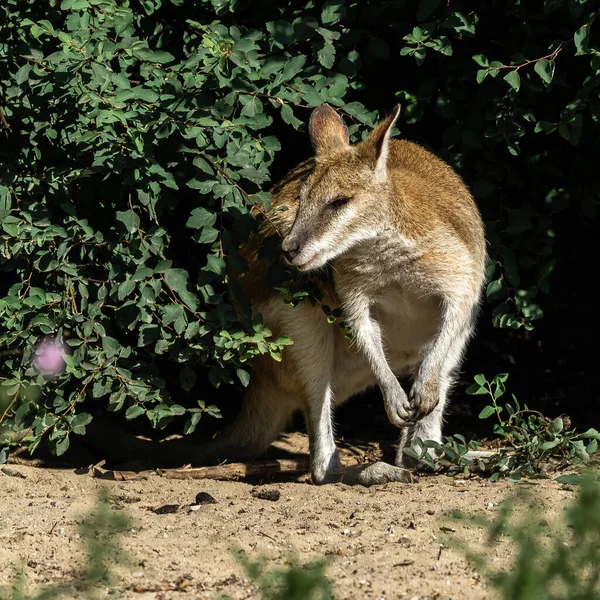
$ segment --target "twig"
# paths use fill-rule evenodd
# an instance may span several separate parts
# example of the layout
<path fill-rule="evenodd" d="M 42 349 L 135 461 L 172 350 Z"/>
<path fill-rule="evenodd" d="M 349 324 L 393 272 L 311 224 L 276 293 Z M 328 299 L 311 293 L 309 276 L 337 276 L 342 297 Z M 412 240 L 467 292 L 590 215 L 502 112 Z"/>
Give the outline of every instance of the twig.
<path fill-rule="evenodd" d="M 550 54 L 534 59 L 527 59 L 522 63 L 518 65 L 502 65 L 494 67 L 488 67 L 487 70 L 492 71 L 504 69 L 508 69 L 517 71 L 521 68 L 530 64 L 536 63 L 542 60 L 546 59 L 551 60 L 555 59 L 558 55 L 565 47 L 571 43 L 571 40 L 560 44 L 558 48 Z"/>
<path fill-rule="evenodd" d="M 267 534 L 262 531 L 258 531 L 258 534 L 271 540 L 276 543 L 278 543 L 276 539 L 271 536 Z"/>
<path fill-rule="evenodd" d="M 99 467 L 94 467 L 91 472 L 95 477 L 120 481 L 144 479 L 151 475 L 157 475 L 169 479 L 202 479 L 235 480 L 256 476 L 272 476 L 278 474 L 303 474 L 308 472 L 310 465 L 309 457 L 298 459 L 284 459 L 260 461 L 249 463 L 233 463 L 204 467 L 187 467 L 176 469 L 165 469 L 147 470 L 138 472 L 132 471 L 106 470 Z"/>
<path fill-rule="evenodd" d="M 0 109 L 0 122 L 5 129 L 10 130 L 10 126 L 7 121 L 4 113 L 2 109 Z"/>

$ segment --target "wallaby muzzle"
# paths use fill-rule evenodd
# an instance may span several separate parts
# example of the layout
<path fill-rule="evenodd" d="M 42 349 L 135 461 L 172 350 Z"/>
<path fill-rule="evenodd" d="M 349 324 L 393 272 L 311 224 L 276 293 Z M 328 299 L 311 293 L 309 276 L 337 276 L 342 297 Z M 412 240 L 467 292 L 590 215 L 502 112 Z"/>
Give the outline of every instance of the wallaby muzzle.
<path fill-rule="evenodd" d="M 306 231 L 301 229 L 294 224 L 289 234 L 284 239 L 282 243 L 282 252 L 286 260 L 292 264 L 298 265 L 298 259 L 300 256 L 308 238 L 308 235 Z"/>

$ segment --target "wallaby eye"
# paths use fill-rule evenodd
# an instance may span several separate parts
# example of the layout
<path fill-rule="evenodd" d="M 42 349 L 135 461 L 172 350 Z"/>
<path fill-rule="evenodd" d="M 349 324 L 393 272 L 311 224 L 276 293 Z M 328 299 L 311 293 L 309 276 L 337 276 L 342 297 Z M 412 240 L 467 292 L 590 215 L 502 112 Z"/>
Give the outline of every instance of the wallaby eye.
<path fill-rule="evenodd" d="M 338 196 L 332 201 L 328 204 L 328 206 L 335 209 L 340 208 L 350 202 L 351 198 L 350 197 L 342 196 Z"/>

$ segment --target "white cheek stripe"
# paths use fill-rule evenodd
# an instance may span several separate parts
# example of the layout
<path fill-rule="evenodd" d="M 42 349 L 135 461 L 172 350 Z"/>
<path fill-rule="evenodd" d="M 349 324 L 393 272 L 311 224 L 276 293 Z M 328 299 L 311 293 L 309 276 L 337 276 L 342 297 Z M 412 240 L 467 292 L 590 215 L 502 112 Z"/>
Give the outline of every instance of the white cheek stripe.
<path fill-rule="evenodd" d="M 348 223 L 356 214 L 354 207 L 350 206 L 335 222 L 322 238 L 311 241 L 303 250 L 298 260 L 301 265 L 316 260 L 314 267 L 322 266 L 327 262 L 342 254 L 358 243 L 378 236 L 378 231 L 374 229 L 364 229 L 356 231 L 349 235 L 345 235 L 345 229 Z"/>

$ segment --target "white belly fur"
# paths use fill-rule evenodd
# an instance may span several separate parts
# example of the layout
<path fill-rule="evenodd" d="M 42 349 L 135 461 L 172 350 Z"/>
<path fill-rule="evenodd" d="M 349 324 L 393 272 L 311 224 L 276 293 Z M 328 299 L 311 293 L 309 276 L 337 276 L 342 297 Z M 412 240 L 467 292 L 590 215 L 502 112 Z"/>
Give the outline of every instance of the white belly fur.
<path fill-rule="evenodd" d="M 373 315 L 378 321 L 384 337 L 384 345 L 389 365 L 397 376 L 406 376 L 412 374 L 420 363 L 423 349 L 431 342 L 438 328 L 441 310 L 439 299 L 433 296 L 420 297 L 397 286 L 390 286 L 390 288 L 378 292 L 377 301 L 373 305 Z M 342 403 L 351 396 L 375 385 L 375 381 L 365 360 L 358 353 L 356 347 L 351 345 L 341 335 L 336 337 L 334 377 L 334 388 L 336 403 Z"/>

